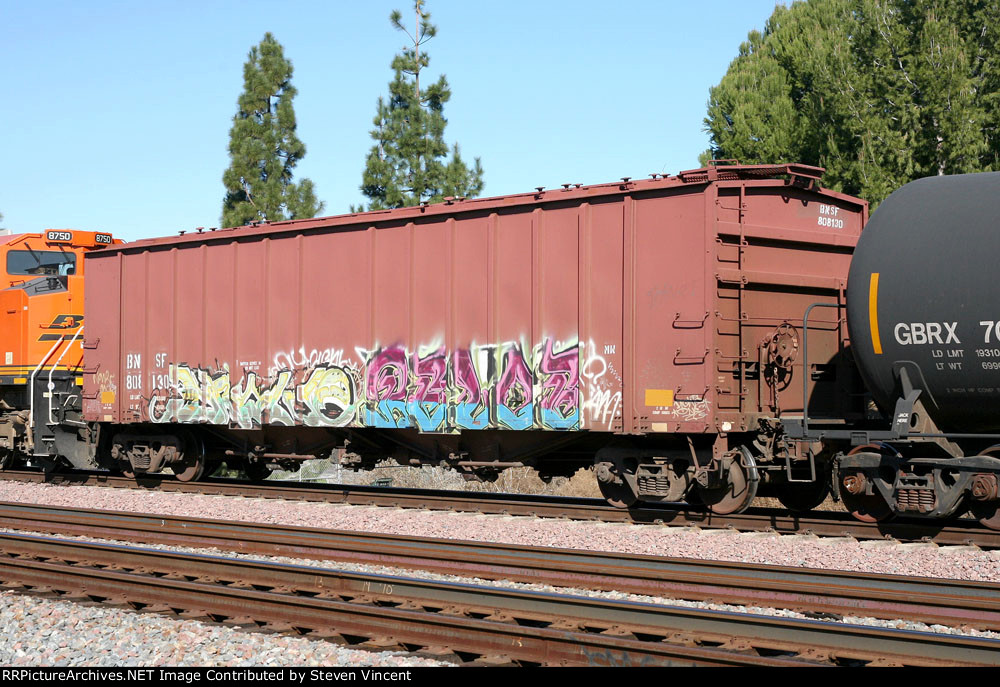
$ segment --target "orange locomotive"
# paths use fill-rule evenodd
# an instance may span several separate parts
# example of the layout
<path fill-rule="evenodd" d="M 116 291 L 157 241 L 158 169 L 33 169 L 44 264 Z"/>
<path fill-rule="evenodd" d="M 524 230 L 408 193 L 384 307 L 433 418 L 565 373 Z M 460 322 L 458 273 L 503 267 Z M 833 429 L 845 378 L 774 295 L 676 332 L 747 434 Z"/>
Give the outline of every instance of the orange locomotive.
<path fill-rule="evenodd" d="M 57 455 L 65 457 L 76 467 L 95 467 L 96 437 L 81 416 L 84 312 L 84 252 L 122 242 L 105 233 L 70 230 L 48 230 L 43 233 L 0 236 L 0 267 L 3 271 L 3 284 L 0 288 L 0 469 L 9 465 L 18 453 L 43 467 L 52 467 Z"/>

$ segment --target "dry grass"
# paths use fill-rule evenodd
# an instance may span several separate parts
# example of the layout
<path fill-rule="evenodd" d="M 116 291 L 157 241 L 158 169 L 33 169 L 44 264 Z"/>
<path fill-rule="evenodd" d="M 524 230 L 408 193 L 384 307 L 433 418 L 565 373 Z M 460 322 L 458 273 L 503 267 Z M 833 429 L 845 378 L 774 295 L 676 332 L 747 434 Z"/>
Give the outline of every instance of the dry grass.
<path fill-rule="evenodd" d="M 478 493 L 503 493 L 549 495 L 571 497 L 602 498 L 593 470 L 581 468 L 571 478 L 555 477 L 546 485 L 533 469 L 525 467 L 508 469 L 502 472 L 495 482 L 466 481 L 458 471 L 437 467 L 418 467 L 400 466 L 390 459 L 379 463 L 374 470 L 358 472 L 343 468 L 333 459 L 307 461 L 297 472 L 275 472 L 271 479 L 361 485 L 374 485 L 382 480 L 392 480 L 388 486 L 403 488 L 464 491 Z M 753 507 L 784 509 L 777 498 L 758 497 L 754 501 Z M 827 511 L 842 511 L 844 506 L 828 498 L 814 510 Z"/>
<path fill-rule="evenodd" d="M 390 460 L 384 461 L 368 472 L 356 472 L 345 469 L 332 460 L 315 460 L 306 462 L 297 472 L 275 472 L 271 479 L 363 485 L 371 485 L 389 478 L 392 487 L 495 493 L 531 494 L 601 498 L 600 492 L 592 470 L 582 468 L 570 478 L 556 477 L 547 484 L 541 480 L 533 469 L 524 467 L 507 469 L 501 473 L 495 482 L 466 481 L 459 472 L 439 467 L 416 467 L 400 466 Z"/>
<path fill-rule="evenodd" d="M 752 506 L 760 508 L 770 508 L 782 510 L 786 510 L 777 498 L 765 497 L 758 497 L 754 499 Z M 832 496 L 828 496 L 825 500 L 813 510 L 822 511 L 844 511 L 843 505 L 834 501 Z"/>

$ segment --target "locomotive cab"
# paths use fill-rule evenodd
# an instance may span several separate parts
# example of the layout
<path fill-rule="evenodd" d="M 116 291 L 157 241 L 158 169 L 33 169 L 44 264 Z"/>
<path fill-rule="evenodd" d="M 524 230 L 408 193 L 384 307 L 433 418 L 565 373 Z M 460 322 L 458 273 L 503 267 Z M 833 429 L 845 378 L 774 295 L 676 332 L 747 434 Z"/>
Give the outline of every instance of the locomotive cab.
<path fill-rule="evenodd" d="M 81 400 L 84 269 L 83 255 L 87 251 L 119 243 L 110 234 L 70 230 L 48 230 L 42 233 L 8 235 L 0 246 L 0 425 L 0 467 L 6 467 L 19 454 L 24 458 L 37 457 L 43 465 L 56 464 L 59 455 L 81 468 L 90 462 L 78 463 L 80 433 L 86 427 L 80 415 Z"/>

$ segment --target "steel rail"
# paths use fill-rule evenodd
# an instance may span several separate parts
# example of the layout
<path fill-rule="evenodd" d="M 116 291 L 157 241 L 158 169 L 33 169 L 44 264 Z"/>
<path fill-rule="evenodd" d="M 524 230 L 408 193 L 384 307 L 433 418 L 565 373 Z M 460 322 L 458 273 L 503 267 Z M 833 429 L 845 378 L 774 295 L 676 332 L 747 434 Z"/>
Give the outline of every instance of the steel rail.
<path fill-rule="evenodd" d="M 605 590 L 689 600 L 745 605 L 754 604 L 816 613 L 902 619 L 927 623 L 1000 630 L 1000 584 L 777 566 L 526 546 L 206 519 L 0 502 L 0 524 L 8 528 L 53 534 L 94 537 L 147 544 L 214 548 L 248 554 L 305 558 L 421 570 L 459 576 Z"/>
<path fill-rule="evenodd" d="M 801 515 L 775 509 L 752 509 L 745 513 L 721 516 L 686 504 L 669 504 L 628 509 L 615 508 L 600 499 L 486 493 L 330 484 L 304 486 L 300 483 L 273 481 L 253 483 L 224 479 L 213 479 L 196 482 L 181 482 L 168 475 L 146 475 L 135 479 L 98 472 L 75 471 L 55 473 L 21 470 L 0 471 L 2 480 L 74 485 L 86 485 L 216 495 L 225 495 L 358 505 L 563 518 L 585 520 L 755 531 L 772 531 L 782 534 L 810 533 L 818 536 L 851 537 L 870 540 L 891 538 L 901 541 L 931 540 L 942 545 L 972 545 L 992 549 L 1000 548 L 1000 531 L 991 530 L 972 520 L 941 523 L 899 520 L 877 523 L 861 523 L 846 512 L 816 511 Z"/>
<path fill-rule="evenodd" d="M 446 646 L 453 651 L 520 662 L 577 665 L 659 665 L 680 663 L 802 665 L 810 661 L 837 663 L 889 663 L 909 666 L 1000 665 L 1000 640 L 610 600 L 324 569 L 31 536 L 0 534 L 0 574 L 6 583 L 121 603 L 177 609 L 219 620 L 276 623 L 305 632 L 332 633 L 346 640 L 359 637 L 383 645 Z M 697 650 L 727 648 L 729 657 Z"/>

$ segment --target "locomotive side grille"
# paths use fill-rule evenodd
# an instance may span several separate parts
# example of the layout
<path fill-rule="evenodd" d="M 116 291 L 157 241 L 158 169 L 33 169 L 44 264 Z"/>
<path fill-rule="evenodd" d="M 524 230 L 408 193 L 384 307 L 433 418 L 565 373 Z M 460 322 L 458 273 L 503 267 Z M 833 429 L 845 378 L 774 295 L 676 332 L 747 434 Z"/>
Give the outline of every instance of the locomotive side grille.
<path fill-rule="evenodd" d="M 900 511 L 905 511 L 925 513 L 934 510 L 936 503 L 936 495 L 932 489 L 924 488 L 897 489 L 896 496 L 897 503 Z"/>

